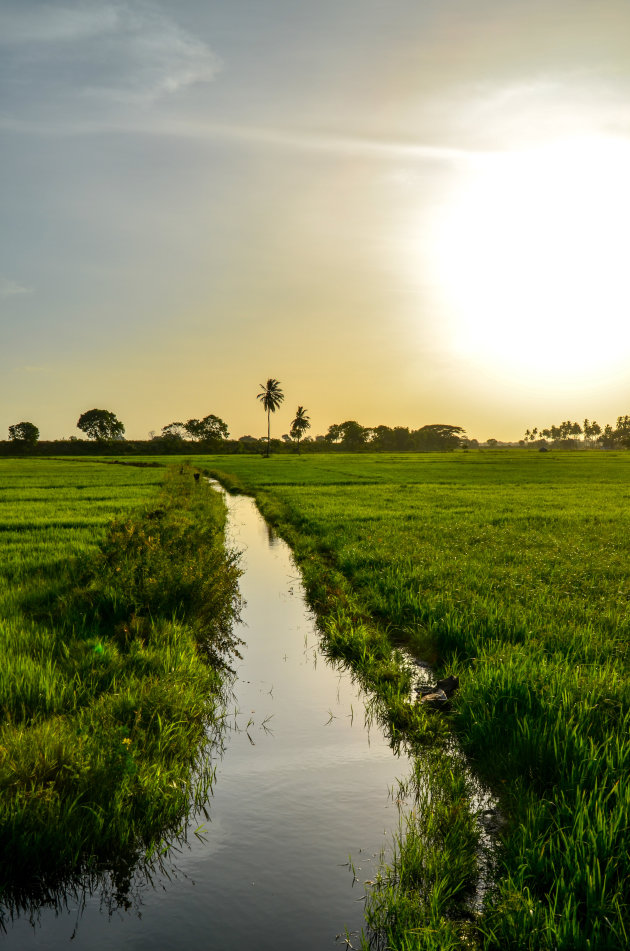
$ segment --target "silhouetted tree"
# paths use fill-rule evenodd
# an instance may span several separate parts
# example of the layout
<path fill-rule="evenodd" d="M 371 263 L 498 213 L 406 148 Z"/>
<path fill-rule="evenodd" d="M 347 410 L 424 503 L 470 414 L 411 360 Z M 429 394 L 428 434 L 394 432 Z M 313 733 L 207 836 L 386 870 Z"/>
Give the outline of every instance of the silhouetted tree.
<path fill-rule="evenodd" d="M 617 417 L 616 427 L 614 431 L 614 440 L 616 443 L 625 447 L 630 447 L 630 416 L 628 415 Z"/>
<path fill-rule="evenodd" d="M 280 387 L 279 381 L 273 378 L 269 378 L 264 385 L 260 383 L 260 388 L 262 389 L 262 393 L 257 394 L 257 398 L 261 401 L 268 417 L 267 458 L 270 454 L 270 414 L 278 408 L 284 399 L 284 395 Z"/>
<path fill-rule="evenodd" d="M 90 438 L 100 442 L 122 439 L 125 431 L 123 423 L 117 419 L 116 415 L 112 412 L 100 409 L 93 409 L 82 414 L 77 423 L 77 427 L 81 430 Z"/>
<path fill-rule="evenodd" d="M 202 442 L 216 442 L 227 438 L 229 435 L 227 424 L 213 413 L 201 419 L 190 419 L 182 426 L 191 439 Z"/>
<path fill-rule="evenodd" d="M 172 443 L 181 443 L 186 435 L 186 431 L 184 425 L 181 421 L 175 421 L 163 427 L 161 431 L 161 438 L 166 441 Z"/>
<path fill-rule="evenodd" d="M 342 437 L 341 427 L 337 424 L 333 424 L 329 427 L 324 439 L 330 444 L 334 444 L 340 441 Z"/>
<path fill-rule="evenodd" d="M 331 437 L 334 436 L 341 440 L 341 446 L 347 450 L 357 450 L 365 447 L 367 440 L 370 431 L 354 420 L 349 420 L 335 426 L 330 426 L 328 433 L 332 441 L 337 441 Z"/>
<path fill-rule="evenodd" d="M 30 422 L 25 421 L 9 426 L 8 432 L 10 440 L 25 446 L 31 446 L 36 444 L 40 435 L 38 427 Z"/>
<path fill-rule="evenodd" d="M 413 432 L 412 436 L 415 448 L 422 450 L 451 450 L 460 446 L 462 437 L 465 437 L 465 432 L 462 427 L 443 424 L 432 424 L 425 426 L 418 430 Z"/>
<path fill-rule="evenodd" d="M 311 427 L 310 419 L 306 414 L 307 412 L 303 406 L 298 406 L 295 417 L 292 422 L 291 427 L 290 434 L 292 438 L 297 440 L 298 454 L 300 450 L 300 440 L 307 429 Z"/>
<path fill-rule="evenodd" d="M 408 428 L 399 426 L 392 428 L 384 425 L 380 425 L 371 429 L 371 435 L 370 446 L 380 450 L 393 451 L 404 451 L 412 448 L 411 434 Z"/>

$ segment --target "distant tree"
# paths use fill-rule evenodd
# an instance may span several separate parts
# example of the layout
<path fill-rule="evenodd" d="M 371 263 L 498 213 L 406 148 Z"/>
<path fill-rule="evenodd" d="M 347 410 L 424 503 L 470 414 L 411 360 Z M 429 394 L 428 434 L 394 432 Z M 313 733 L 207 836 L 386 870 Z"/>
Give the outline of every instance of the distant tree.
<path fill-rule="evenodd" d="M 100 409 L 93 409 L 82 414 L 77 423 L 77 427 L 81 430 L 90 438 L 100 442 L 105 442 L 122 439 L 125 431 L 123 423 L 117 419 L 116 415 L 112 412 Z"/>
<path fill-rule="evenodd" d="M 393 431 L 390 426 L 383 425 L 379 425 L 372 428 L 370 432 L 370 448 L 374 448 L 378 450 L 387 450 L 390 448 L 393 441 Z"/>
<path fill-rule="evenodd" d="M 630 447 L 630 416 L 628 415 L 617 417 L 616 426 L 614 432 L 614 439 L 616 443 L 625 447 Z"/>
<path fill-rule="evenodd" d="M 297 441 L 298 454 L 300 450 L 300 441 L 304 434 L 311 426 L 310 419 L 306 414 L 307 412 L 303 406 L 298 406 L 296 413 L 291 425 L 290 436 Z"/>
<path fill-rule="evenodd" d="M 161 438 L 166 441 L 172 443 L 179 443 L 183 441 L 186 434 L 186 430 L 183 423 L 179 421 L 175 421 L 163 427 L 161 431 Z"/>
<path fill-rule="evenodd" d="M 582 423 L 585 444 L 592 445 L 598 438 L 601 434 L 601 428 L 596 421 L 590 421 L 586 417 Z"/>
<path fill-rule="evenodd" d="M 606 424 L 601 435 L 601 441 L 602 445 L 606 448 L 612 448 L 615 443 L 615 432 L 610 424 Z"/>
<path fill-rule="evenodd" d="M 496 447 L 498 444 L 498 440 L 495 438 L 488 438 L 486 441 L 486 445 L 492 448 Z"/>
<path fill-rule="evenodd" d="M 377 449 L 389 451 L 403 451 L 411 449 L 413 446 L 409 429 L 406 427 L 398 426 L 393 428 L 383 425 L 379 425 L 370 431 L 371 436 L 370 445 Z"/>
<path fill-rule="evenodd" d="M 227 424 L 213 413 L 201 419 L 189 419 L 183 426 L 183 428 L 190 438 L 196 441 L 210 443 L 215 443 L 227 438 L 229 435 Z"/>
<path fill-rule="evenodd" d="M 280 387 L 279 381 L 273 378 L 269 378 L 264 385 L 260 383 L 261 393 L 257 394 L 257 398 L 261 401 L 268 417 L 267 451 L 266 454 L 268 458 L 270 454 L 270 414 L 275 411 L 280 406 L 284 399 L 284 395 Z"/>
<path fill-rule="evenodd" d="M 39 429 L 33 423 L 24 421 L 10 426 L 8 430 L 10 440 L 25 446 L 32 446 L 36 444 L 39 438 Z"/>
<path fill-rule="evenodd" d="M 353 451 L 361 449 L 366 446 L 368 437 L 370 430 L 364 427 L 354 420 L 348 420 L 338 425 L 338 429 L 342 448 L 346 450 Z"/>
<path fill-rule="evenodd" d="M 335 444 L 340 441 L 342 437 L 342 433 L 340 425 L 334 424 L 329 426 L 328 430 L 324 438 L 329 444 Z"/>
<path fill-rule="evenodd" d="M 393 428 L 392 439 L 392 449 L 395 451 L 404 451 L 412 448 L 411 434 L 408 427 L 397 426 Z"/>
<path fill-rule="evenodd" d="M 411 434 L 415 448 L 422 450 L 439 450 L 446 451 L 458 448 L 461 443 L 462 438 L 465 438 L 465 432 L 462 427 L 443 424 L 432 424 L 423 427 Z"/>

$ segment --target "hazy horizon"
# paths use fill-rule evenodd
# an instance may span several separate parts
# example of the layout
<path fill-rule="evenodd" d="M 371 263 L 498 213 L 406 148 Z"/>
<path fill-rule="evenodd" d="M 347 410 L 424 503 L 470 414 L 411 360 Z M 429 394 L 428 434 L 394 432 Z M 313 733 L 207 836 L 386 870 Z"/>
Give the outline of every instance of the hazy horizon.
<path fill-rule="evenodd" d="M 0 257 L 0 310 L 3 335 L 0 439 L 16 421 L 34 421 L 45 440 L 77 435 L 77 416 L 94 406 L 111 410 L 124 422 L 128 439 L 142 439 L 171 422 L 214 413 L 224 419 L 233 435 L 260 434 L 267 428 L 256 392 L 269 375 L 280 380 L 286 399 L 273 420 L 273 434 L 287 433 L 298 403 L 308 408 L 314 435 L 343 420 L 417 428 L 436 421 L 462 426 L 471 438 L 517 441 L 529 427 L 588 416 L 603 425 L 629 410 L 630 288 L 625 258 L 630 232 L 630 7 L 621 0 L 502 3 L 498 0 L 349 0 L 311 5 L 279 0 L 182 0 L 177 6 L 156 0 L 5 0 L 0 15 L 4 229 Z"/>

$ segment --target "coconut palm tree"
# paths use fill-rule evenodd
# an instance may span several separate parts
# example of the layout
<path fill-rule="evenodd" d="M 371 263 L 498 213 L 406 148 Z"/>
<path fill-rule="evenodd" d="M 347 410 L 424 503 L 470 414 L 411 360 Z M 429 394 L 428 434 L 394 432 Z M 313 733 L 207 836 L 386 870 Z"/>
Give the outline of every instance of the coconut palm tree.
<path fill-rule="evenodd" d="M 310 419 L 306 414 L 307 412 L 303 406 L 298 406 L 294 420 L 292 422 L 290 432 L 291 437 L 297 440 L 298 452 L 299 454 L 300 440 L 304 433 L 310 426 Z"/>
<path fill-rule="evenodd" d="M 284 395 L 280 387 L 279 381 L 270 377 L 264 385 L 260 383 L 260 387 L 263 392 L 257 394 L 257 398 L 261 401 L 268 417 L 268 434 L 267 457 L 270 455 L 270 414 L 277 409 L 284 399 Z"/>

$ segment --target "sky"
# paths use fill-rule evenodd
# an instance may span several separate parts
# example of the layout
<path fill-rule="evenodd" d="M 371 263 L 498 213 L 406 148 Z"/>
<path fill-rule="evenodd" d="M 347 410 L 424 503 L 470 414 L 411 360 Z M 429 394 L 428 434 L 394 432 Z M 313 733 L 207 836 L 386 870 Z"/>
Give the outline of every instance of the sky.
<path fill-rule="evenodd" d="M 269 376 L 280 380 L 286 399 L 272 420 L 272 434 L 287 433 L 298 404 L 307 408 L 314 436 L 349 418 L 366 425 L 460 424 L 471 438 L 519 439 L 527 428 L 587 417 L 605 424 L 630 411 L 630 3 L 624 0 L 365 0 L 2 0 L 0 7 L 0 173 L 3 227 L 0 232 L 0 439 L 14 422 L 33 421 L 47 440 L 79 435 L 77 417 L 93 407 L 114 411 L 131 438 L 142 439 L 173 421 L 218 414 L 235 437 L 266 433 L 266 417 L 256 394 Z"/>

